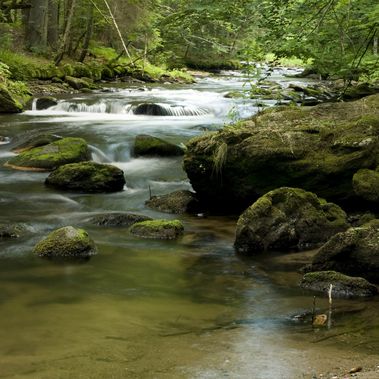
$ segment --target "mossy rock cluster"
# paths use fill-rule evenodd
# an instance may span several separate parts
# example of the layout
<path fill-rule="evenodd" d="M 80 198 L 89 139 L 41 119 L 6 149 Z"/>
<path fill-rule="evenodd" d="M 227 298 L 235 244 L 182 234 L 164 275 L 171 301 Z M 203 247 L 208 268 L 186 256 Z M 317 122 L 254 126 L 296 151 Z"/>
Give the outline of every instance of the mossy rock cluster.
<path fill-rule="evenodd" d="M 178 238 L 184 231 L 184 227 L 182 223 L 178 220 L 152 220 L 150 221 L 145 221 L 136 223 L 131 226 L 130 231 L 131 234 L 141 238 L 152 239 L 160 239 L 169 240 Z"/>
<path fill-rule="evenodd" d="M 93 162 L 82 162 L 63 165 L 55 170 L 46 178 L 45 183 L 48 186 L 63 190 L 87 193 L 100 193 L 122 191 L 125 184 L 124 174 L 122 170 L 114 166 L 105 164 L 101 164 Z"/>
<path fill-rule="evenodd" d="M 328 294 L 331 285 L 333 286 L 331 293 L 332 297 L 368 297 L 376 295 L 378 291 L 377 287 L 369 283 L 366 279 L 359 277 L 353 277 L 345 275 L 335 271 L 323 271 L 319 272 L 314 272 L 305 274 L 301 281 L 300 286 L 305 289 L 311 290 Z"/>
<path fill-rule="evenodd" d="M 184 168 L 199 199 L 213 209 L 227 213 L 229 203 L 232 211 L 245 208 L 258 198 L 271 190 L 285 186 L 303 188 L 331 201 L 340 202 L 354 202 L 357 196 L 352 183 L 353 175 L 360 169 L 375 169 L 379 162 L 379 94 L 348 103 L 327 103 L 312 107 L 281 107 L 267 110 L 248 121 L 242 122 L 193 139 L 188 143 L 184 159 Z"/>
<path fill-rule="evenodd" d="M 237 225 L 235 244 L 237 252 L 248 255 L 267 250 L 274 250 L 305 249 L 319 246 L 335 234 L 348 229 L 347 217 L 344 211 L 337 205 L 318 198 L 315 194 L 297 188 L 280 188 L 269 192 L 251 205 L 239 218 Z"/>
<path fill-rule="evenodd" d="M 91 155 L 87 144 L 84 139 L 68 137 L 69 138 L 64 138 L 51 143 L 25 151 L 10 159 L 6 164 L 6 166 L 17 169 L 25 170 L 48 171 L 54 170 L 60 166 L 71 163 L 76 162 L 88 161 L 91 157 Z"/>
<path fill-rule="evenodd" d="M 170 156 L 180 156 L 184 154 L 183 149 L 179 146 L 170 143 L 163 140 L 159 138 L 147 135 L 137 135 L 135 141 L 134 150 L 134 154 L 136 157 L 141 156 L 159 156 L 163 157 Z"/>
<path fill-rule="evenodd" d="M 162 212 L 174 214 L 195 213 L 199 210 L 199 205 L 195 195 L 193 192 L 186 190 L 180 190 L 165 195 L 155 196 L 145 202 L 146 206 L 152 209 Z"/>
<path fill-rule="evenodd" d="M 361 227 L 351 228 L 344 232 L 339 233 L 330 238 L 328 242 L 323 245 L 314 257 L 310 266 L 305 269 L 312 271 L 319 271 L 332 270 L 340 272 L 347 275 L 356 276 L 360 276 L 374 283 L 379 283 L 379 220 L 375 220 Z"/>
<path fill-rule="evenodd" d="M 53 231 L 36 245 L 33 250 L 33 254 L 43 258 L 60 259 L 86 259 L 96 254 L 97 250 L 94 241 L 91 239 L 86 231 L 82 229 L 78 229 L 71 226 L 67 226 Z"/>

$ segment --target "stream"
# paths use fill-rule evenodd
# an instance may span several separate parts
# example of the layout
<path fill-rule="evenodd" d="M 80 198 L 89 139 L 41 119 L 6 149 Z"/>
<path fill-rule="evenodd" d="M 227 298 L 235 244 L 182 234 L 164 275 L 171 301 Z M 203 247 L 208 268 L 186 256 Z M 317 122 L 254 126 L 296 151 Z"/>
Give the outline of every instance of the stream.
<path fill-rule="evenodd" d="M 24 223 L 26 231 L 20 238 L 0 241 L 0 378 L 233 378 L 274 379 L 311 378 L 321 372 L 333 373 L 356 366 L 375 368 L 379 363 L 379 299 L 361 300 L 334 299 L 332 325 L 328 327 L 314 328 L 308 318 L 294 317 L 312 309 L 313 294 L 299 289 L 297 285 L 301 277 L 296 270 L 308 261 L 314 252 L 263 255 L 251 260 L 235 256 L 233 248 L 236 217 L 173 215 L 160 213 L 144 207 L 150 193 L 157 195 L 191 187 L 181 164 L 182 158 L 132 158 L 133 142 L 137 134 L 149 134 L 177 144 L 182 144 L 206 131 L 213 131 L 232 121 L 251 116 L 262 106 L 252 99 L 224 97 L 227 92 L 246 90 L 246 78 L 239 72 L 224 72 L 218 75 L 201 78 L 192 85 L 157 84 L 145 85 L 108 84 L 103 91 L 61 96 L 57 105 L 45 110 L 29 110 L 21 114 L 0 116 L 0 135 L 7 137 L 0 145 L 0 222 Z M 45 173 L 10 170 L 2 165 L 13 155 L 11 148 L 40 133 L 82 137 L 90 144 L 94 161 L 113 164 L 125 171 L 126 185 L 124 191 L 110 194 L 82 194 L 57 191 L 44 186 Z M 32 256 L 31 251 L 34 245 L 52 230 L 65 225 L 84 227 L 97 244 L 99 253 L 84 264 L 58 264 Z M 184 236 L 175 241 L 142 240 L 128 234 L 127 228 L 94 226 L 87 221 L 95 215 L 114 211 L 127 211 L 157 218 L 180 219 L 185 227 Z M 166 116 L 139 115 L 132 112 L 137 105 L 146 102 L 158 103 L 168 112 Z M 283 76 L 295 70 L 276 69 L 270 78 L 284 86 L 303 81 Z M 317 297 L 317 308 L 320 313 L 328 312 L 327 298 Z M 259 100 L 267 106 L 276 105 L 274 100 Z"/>

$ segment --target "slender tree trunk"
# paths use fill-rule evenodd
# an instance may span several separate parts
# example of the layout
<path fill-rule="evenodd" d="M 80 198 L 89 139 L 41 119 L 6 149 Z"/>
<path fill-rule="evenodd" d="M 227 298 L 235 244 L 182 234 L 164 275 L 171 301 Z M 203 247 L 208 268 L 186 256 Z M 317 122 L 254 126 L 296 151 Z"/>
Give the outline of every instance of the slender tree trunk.
<path fill-rule="evenodd" d="M 373 43 L 373 53 L 374 55 L 378 55 L 378 36 L 374 36 Z"/>
<path fill-rule="evenodd" d="M 87 25 L 85 37 L 83 42 L 83 46 L 79 59 L 80 62 L 83 62 L 88 53 L 88 50 L 93 31 L 94 10 L 94 7 L 92 3 L 89 3 L 88 8 L 88 12 Z"/>
<path fill-rule="evenodd" d="M 70 5 L 71 5 L 69 9 L 68 10 L 68 15 L 67 17 L 66 24 L 60 48 L 58 53 L 55 59 L 55 64 L 58 65 L 61 61 L 63 59 L 64 55 L 67 51 L 68 44 L 70 40 L 71 28 L 73 18 L 77 0 L 72 0 Z"/>

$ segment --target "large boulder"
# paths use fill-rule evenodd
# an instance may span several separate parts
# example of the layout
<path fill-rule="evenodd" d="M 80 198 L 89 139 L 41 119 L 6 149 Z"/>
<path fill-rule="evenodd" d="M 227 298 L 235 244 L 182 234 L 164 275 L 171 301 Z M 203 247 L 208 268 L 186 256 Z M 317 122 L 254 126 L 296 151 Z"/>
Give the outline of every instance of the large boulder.
<path fill-rule="evenodd" d="M 360 276 L 374 283 L 379 283 L 379 221 L 375 220 L 361 227 L 351 228 L 344 232 L 339 233 L 334 236 L 320 248 L 319 252 L 314 257 L 310 267 L 307 267 L 308 270 L 317 271 L 334 270 L 352 276 Z"/>
<path fill-rule="evenodd" d="M 134 235 L 142 238 L 153 239 L 175 239 L 181 235 L 184 231 L 184 227 L 182 223 L 178 220 L 153 220 L 151 221 L 145 221 L 136 223 L 132 225 L 130 229 L 130 233 Z"/>
<path fill-rule="evenodd" d="M 162 212 L 174 214 L 192 213 L 196 213 L 199 209 L 199 205 L 194 193 L 190 191 L 186 190 L 180 190 L 171 193 L 159 196 L 153 196 L 147 201 L 144 203 L 150 208 Z"/>
<path fill-rule="evenodd" d="M 110 227 L 128 227 L 138 222 L 146 221 L 148 220 L 152 220 L 150 217 L 142 215 L 125 212 L 114 212 L 112 213 L 108 213 L 97 215 L 93 217 L 89 220 L 89 223 L 94 224 L 99 226 Z"/>
<path fill-rule="evenodd" d="M 42 240 L 34 247 L 33 252 L 36 255 L 46 258 L 59 258 L 63 259 L 70 258 L 85 259 L 97 253 L 97 250 L 94 241 L 91 239 L 86 231 L 82 229 L 78 229 L 71 226 L 66 226 L 51 232 L 47 237 Z"/>
<path fill-rule="evenodd" d="M 354 190 L 357 195 L 365 200 L 372 202 L 379 203 L 379 172 L 377 171 L 366 169 L 360 169 L 353 177 L 353 186 Z"/>
<path fill-rule="evenodd" d="M 36 99 L 35 104 L 37 110 L 43 110 L 49 108 L 58 104 L 57 99 L 51 96 L 45 96 Z"/>
<path fill-rule="evenodd" d="M 315 194 L 300 189 L 283 187 L 272 191 L 261 197 L 247 209 L 240 217 L 237 224 L 235 247 L 238 253 L 251 254 L 266 250 L 280 250 L 313 248 L 322 244 L 335 234 L 348 229 L 347 217 L 344 211 L 338 206 L 318 198 Z"/>
<path fill-rule="evenodd" d="M 327 294 L 330 288 L 332 284 L 332 297 L 367 297 L 376 295 L 378 291 L 377 287 L 369 283 L 366 279 L 359 277 L 351 277 L 335 271 L 323 271 L 319 272 L 314 272 L 305 274 L 300 283 L 300 287 L 311 290 Z"/>
<path fill-rule="evenodd" d="M 377 167 L 379 162 L 379 95 L 373 95 L 354 102 L 344 103 L 327 103 L 312 107 L 282 107 L 269 109 L 249 120 L 193 139 L 188 143 L 184 159 L 184 168 L 199 199 L 206 204 L 216 209 L 227 211 L 227 204 L 231 204 L 231 210 L 243 209 L 264 194 L 273 189 L 286 186 L 303 188 L 331 201 L 353 201 L 356 197 L 351 178 L 359 169 L 366 168 L 372 169 Z"/>
<path fill-rule="evenodd" d="M 159 138 L 147 135 L 138 135 L 135 140 L 134 151 L 134 155 L 138 157 L 139 156 L 179 156 L 184 154 L 184 150 L 179 146 L 169 143 Z"/>
<path fill-rule="evenodd" d="M 48 171 L 54 170 L 58 167 L 69 163 L 86 161 L 91 158 L 90 150 L 84 139 L 68 137 L 48 144 L 25 151 L 10 159 L 6 164 L 6 166 L 17 169 L 25 170 Z"/>
<path fill-rule="evenodd" d="M 64 165 L 55 170 L 45 179 L 45 185 L 64 190 L 92 193 L 114 192 L 123 190 L 125 184 L 125 180 L 123 171 L 117 167 L 111 165 L 92 162 L 83 162 Z"/>

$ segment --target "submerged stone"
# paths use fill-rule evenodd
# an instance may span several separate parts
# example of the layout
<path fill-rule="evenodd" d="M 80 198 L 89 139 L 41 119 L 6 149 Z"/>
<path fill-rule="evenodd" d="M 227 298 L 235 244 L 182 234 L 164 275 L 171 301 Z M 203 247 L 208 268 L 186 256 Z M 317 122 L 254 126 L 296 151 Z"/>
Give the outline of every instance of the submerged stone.
<path fill-rule="evenodd" d="M 152 198 L 145 202 L 145 205 L 152 209 L 162 212 L 176 214 L 191 213 L 195 213 L 199 210 L 199 205 L 194 193 L 190 191 L 186 190 L 180 190 L 168 194 L 157 196 L 153 196 Z"/>
<path fill-rule="evenodd" d="M 115 226 L 116 227 L 127 227 L 139 222 L 150 220 L 152 220 L 150 217 L 142 215 L 124 212 L 116 212 L 112 213 L 101 214 L 94 217 L 89 220 L 90 223 L 100 226 L 111 227 Z"/>
<path fill-rule="evenodd" d="M 19 238 L 20 236 L 26 229 L 24 225 L 20 224 L 4 223 L 0 223 L 0 240 L 2 239 Z"/>
<path fill-rule="evenodd" d="M 111 165 L 92 162 L 84 162 L 80 163 L 75 163 L 64 165 L 55 170 L 45 179 L 45 185 L 60 189 L 72 191 L 95 193 L 111 192 L 122 191 L 125 184 L 125 180 L 123 171 L 117 167 Z"/>
<path fill-rule="evenodd" d="M 369 282 L 365 279 L 360 277 L 353 277 L 345 275 L 335 271 L 321 271 L 319 272 L 314 272 L 305 274 L 301 281 L 300 286 L 305 289 L 321 292 L 327 294 L 330 289 L 330 285 L 333 285 L 331 293 L 332 297 L 367 297 L 376 295 L 378 291 L 377 287 Z"/>
<path fill-rule="evenodd" d="M 184 150 L 179 146 L 170 143 L 163 140 L 159 138 L 147 135 L 138 135 L 135 140 L 134 151 L 134 155 L 137 156 L 179 156 L 184 154 Z"/>
<path fill-rule="evenodd" d="M 94 241 L 91 239 L 86 231 L 82 229 L 78 229 L 71 226 L 68 226 L 55 230 L 37 244 L 33 250 L 33 254 L 46 258 L 71 258 L 84 259 L 96 254 L 97 250 Z"/>
<path fill-rule="evenodd" d="M 254 203 L 240 216 L 237 225 L 235 244 L 236 251 L 245 255 L 267 250 L 280 250 L 313 248 L 322 244 L 335 234 L 348 229 L 347 217 L 344 211 L 337 205 L 318 198 L 315 194 L 300 189 L 283 187 L 269 192 Z"/>
<path fill-rule="evenodd" d="M 6 164 L 6 166 L 17 169 L 26 170 L 48 171 L 56 169 L 58 167 L 69 163 L 85 161 L 89 160 L 91 156 L 87 143 L 83 139 L 68 137 L 69 138 L 64 138 L 46 145 L 30 149 L 21 153 L 17 156 L 10 159 Z"/>
<path fill-rule="evenodd" d="M 142 238 L 153 239 L 175 239 L 181 235 L 184 231 L 184 227 L 182 223 L 178 220 L 154 220 L 150 221 L 146 221 L 135 223 L 130 229 L 130 233 L 137 236 Z"/>

